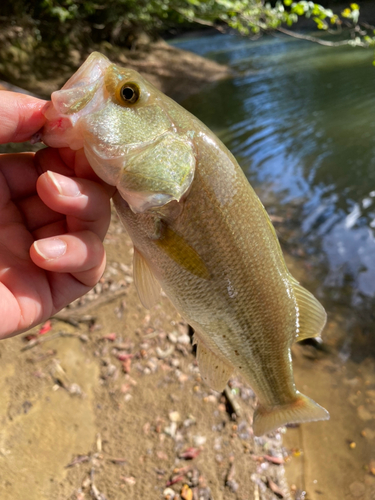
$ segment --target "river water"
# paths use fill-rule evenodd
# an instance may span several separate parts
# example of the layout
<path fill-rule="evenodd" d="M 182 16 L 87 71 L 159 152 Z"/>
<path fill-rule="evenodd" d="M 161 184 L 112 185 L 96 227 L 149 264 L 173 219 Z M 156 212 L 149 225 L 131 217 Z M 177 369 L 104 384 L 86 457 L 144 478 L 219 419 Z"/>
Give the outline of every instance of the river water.
<path fill-rule="evenodd" d="M 372 63 L 373 53 L 362 49 L 325 47 L 285 37 L 264 37 L 255 41 L 228 35 L 219 35 L 176 40 L 173 44 L 230 66 L 234 72 L 233 78 L 218 82 L 181 103 L 211 128 L 234 154 L 271 215 L 287 256 L 287 262 L 293 274 L 320 299 L 328 311 L 328 323 L 324 333 L 325 349 L 319 353 L 306 347 L 296 347 L 294 354 L 297 386 L 330 410 L 331 422 L 309 424 L 287 431 L 286 445 L 303 451 L 294 454 L 289 473 L 297 488 L 307 491 L 307 498 L 354 498 L 375 499 L 375 445 L 375 189 L 375 69 Z"/>

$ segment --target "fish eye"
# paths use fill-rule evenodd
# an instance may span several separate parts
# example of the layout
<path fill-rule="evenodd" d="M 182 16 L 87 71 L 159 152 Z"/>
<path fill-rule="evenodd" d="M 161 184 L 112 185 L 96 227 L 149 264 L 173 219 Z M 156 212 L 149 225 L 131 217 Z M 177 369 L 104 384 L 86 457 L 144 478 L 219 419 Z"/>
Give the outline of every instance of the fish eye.
<path fill-rule="evenodd" d="M 134 104 L 139 100 L 140 96 L 140 88 L 135 83 L 129 82 L 128 82 L 121 87 L 119 91 L 119 96 L 121 100 L 124 104 Z"/>

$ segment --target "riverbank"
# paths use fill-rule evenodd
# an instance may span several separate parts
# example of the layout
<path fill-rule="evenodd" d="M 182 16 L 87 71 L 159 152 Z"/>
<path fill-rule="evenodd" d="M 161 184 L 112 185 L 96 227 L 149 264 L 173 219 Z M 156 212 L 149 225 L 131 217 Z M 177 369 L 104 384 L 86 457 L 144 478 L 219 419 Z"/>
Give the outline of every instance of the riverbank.
<path fill-rule="evenodd" d="M 141 45 L 135 50 L 127 50 L 105 43 L 92 47 L 90 51 L 82 52 L 72 49 L 65 62 L 47 59 L 38 61 L 34 66 L 31 62 L 23 61 L 20 54 L 14 56 L 14 60 L 7 62 L 3 60 L 0 64 L 0 76 L 4 79 L 3 86 L 11 90 L 10 85 L 15 85 L 43 98 L 48 99 L 53 91 L 60 88 L 81 64 L 92 51 L 96 50 L 104 54 L 113 62 L 137 70 L 153 84 L 173 99 L 179 101 L 197 92 L 209 83 L 224 78 L 229 78 L 231 73 L 228 67 L 198 56 L 187 51 L 176 49 L 161 40 L 151 44 Z"/>

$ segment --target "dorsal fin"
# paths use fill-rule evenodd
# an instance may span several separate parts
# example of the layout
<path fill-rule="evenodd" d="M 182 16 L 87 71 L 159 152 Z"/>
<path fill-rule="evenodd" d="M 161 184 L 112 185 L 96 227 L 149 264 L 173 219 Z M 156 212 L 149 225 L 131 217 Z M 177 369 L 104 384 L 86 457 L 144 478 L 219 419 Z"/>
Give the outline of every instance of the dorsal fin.
<path fill-rule="evenodd" d="M 323 307 L 317 299 L 307 290 L 303 287 L 293 278 L 291 279 L 295 296 L 299 310 L 299 330 L 296 336 L 296 341 L 300 341 L 312 337 L 319 337 L 325 325 L 327 316 Z"/>
<path fill-rule="evenodd" d="M 150 309 L 159 300 L 161 287 L 159 283 L 156 279 L 145 259 L 134 246 L 133 269 L 134 282 L 140 299 L 145 308 Z"/>

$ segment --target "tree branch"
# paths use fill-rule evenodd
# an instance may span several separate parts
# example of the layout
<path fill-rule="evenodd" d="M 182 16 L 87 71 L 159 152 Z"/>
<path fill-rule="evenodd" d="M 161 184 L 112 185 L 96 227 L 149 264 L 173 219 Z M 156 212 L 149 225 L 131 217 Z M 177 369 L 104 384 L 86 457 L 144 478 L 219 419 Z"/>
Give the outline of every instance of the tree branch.
<path fill-rule="evenodd" d="M 333 47 L 337 47 L 347 45 L 349 45 L 350 40 L 344 40 L 336 42 L 332 42 L 324 40 L 321 40 L 317 38 L 311 36 L 293 32 L 285 28 L 281 27 L 277 28 L 276 29 L 276 30 L 287 35 L 295 38 L 304 40 L 316 43 L 324 46 Z"/>

